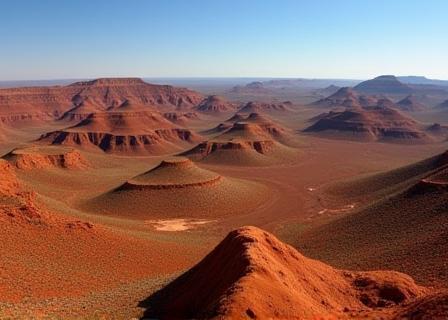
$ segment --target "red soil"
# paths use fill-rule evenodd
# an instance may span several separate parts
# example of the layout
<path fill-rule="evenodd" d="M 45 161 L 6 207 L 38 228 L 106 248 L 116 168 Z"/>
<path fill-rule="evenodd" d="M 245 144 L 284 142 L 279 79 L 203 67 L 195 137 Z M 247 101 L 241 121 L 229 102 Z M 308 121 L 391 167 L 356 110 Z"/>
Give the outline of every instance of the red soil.
<path fill-rule="evenodd" d="M 291 247 L 281 242 L 271 234 L 254 227 L 243 227 L 232 232 L 210 253 L 197 265 L 150 298 L 145 305 L 148 309 L 145 315 L 161 319 L 200 318 L 233 319 L 302 319 L 333 316 L 337 318 L 346 316 L 382 311 L 385 315 L 398 306 L 425 294 L 428 290 L 415 284 L 409 276 L 400 273 L 389 271 L 355 272 L 335 269 L 318 261 L 306 258 Z"/>
<path fill-rule="evenodd" d="M 34 193 L 26 191 L 15 176 L 12 165 L 0 159 L 0 243 L 0 300 L 4 303 L 24 302 L 23 300 L 40 302 L 45 299 L 57 297 L 72 298 L 112 289 L 120 284 L 153 276 L 162 276 L 176 271 L 193 262 L 188 256 L 179 261 L 178 256 L 186 253 L 187 248 L 164 241 L 133 238 L 129 234 L 115 231 L 99 225 L 72 219 L 46 210 L 39 202 Z M 2 309 L 2 316 L 8 315 Z M 165 257 L 161 260 L 154 257 Z"/>

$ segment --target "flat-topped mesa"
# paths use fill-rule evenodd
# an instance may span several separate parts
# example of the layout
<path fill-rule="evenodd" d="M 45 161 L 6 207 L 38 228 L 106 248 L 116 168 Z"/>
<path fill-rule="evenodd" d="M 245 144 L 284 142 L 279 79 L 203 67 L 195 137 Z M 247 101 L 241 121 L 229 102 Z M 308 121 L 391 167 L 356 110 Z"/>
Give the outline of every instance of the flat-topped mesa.
<path fill-rule="evenodd" d="M 174 128 L 168 128 L 164 129 L 156 129 L 151 132 L 147 132 L 140 134 L 135 134 L 117 135 L 105 132 L 90 132 L 56 131 L 45 134 L 40 137 L 38 141 L 45 141 L 52 145 L 60 145 L 75 146 L 93 150 L 96 150 L 108 153 L 133 154 L 150 154 L 159 155 L 166 154 L 180 150 L 184 147 L 190 145 L 199 141 L 200 137 L 196 134 L 188 129 Z"/>
<path fill-rule="evenodd" d="M 112 79 L 100 79 L 84 82 L 77 82 L 67 87 L 72 89 L 76 88 L 76 93 L 72 97 L 72 108 L 65 113 L 70 114 L 82 114 L 88 112 L 108 111 L 118 109 L 133 109 L 140 110 L 161 108 L 176 109 L 187 109 L 191 110 L 201 102 L 204 98 L 203 94 L 184 88 L 180 88 L 167 85 L 157 85 L 144 82 L 140 79 L 132 78 Z"/>
<path fill-rule="evenodd" d="M 115 86 L 120 85 L 124 86 L 131 85 L 145 85 L 146 83 L 140 78 L 132 77 L 128 77 L 130 78 L 101 78 L 85 81 L 76 82 L 69 85 L 70 86 L 111 86 L 111 85 Z"/>
<path fill-rule="evenodd" d="M 319 261 L 307 258 L 292 247 L 280 241 L 273 235 L 255 227 L 242 227 L 229 233 L 225 239 L 195 266 L 148 299 L 148 309 L 145 314 L 148 318 L 173 319 L 195 318 L 206 319 L 284 319 L 345 318 L 348 312 L 364 312 L 364 316 L 376 311 L 387 313 L 414 299 L 424 296 L 429 290 L 419 286 L 406 274 L 390 271 L 356 272 L 336 269 Z"/>
<path fill-rule="evenodd" d="M 214 185 L 220 182 L 222 178 L 219 174 L 197 167 L 190 159 L 182 157 L 165 159 L 156 167 L 144 173 L 133 178 L 118 188 L 120 190 L 169 189 L 177 189 L 195 187 L 201 187 Z"/>
<path fill-rule="evenodd" d="M 19 169 L 26 170 L 52 168 L 75 169 L 85 169 L 91 166 L 89 162 L 76 150 L 72 148 L 47 146 L 49 147 L 38 147 L 18 148 L 13 150 L 4 156 L 3 158 Z"/>
<path fill-rule="evenodd" d="M 41 136 L 38 140 L 54 145 L 58 145 L 77 146 L 110 153 L 118 153 L 165 154 L 178 151 L 189 146 L 193 143 L 200 141 L 200 136 L 192 131 L 175 125 L 157 112 L 149 112 L 141 111 L 129 112 L 110 112 L 92 113 L 86 118 L 75 125 L 62 130 L 55 131 L 47 133 Z"/>
<path fill-rule="evenodd" d="M 355 90 L 359 92 L 371 94 L 411 94 L 414 90 L 409 86 L 399 81 L 395 76 L 391 75 L 383 75 L 370 80 L 365 81 L 361 83 L 354 87 Z"/>
<path fill-rule="evenodd" d="M 105 112 L 118 109 L 149 110 L 162 110 L 166 111 L 181 110 L 193 111 L 204 99 L 204 95 L 198 92 L 184 88 L 146 83 L 142 80 L 137 78 L 103 78 L 94 80 L 78 82 L 65 86 L 34 87 L 22 88 L 0 89 L 0 116 L 3 120 L 13 123 L 25 120 L 51 120 L 55 119 L 67 121 L 74 121 L 83 119 L 91 113 L 96 112 Z"/>

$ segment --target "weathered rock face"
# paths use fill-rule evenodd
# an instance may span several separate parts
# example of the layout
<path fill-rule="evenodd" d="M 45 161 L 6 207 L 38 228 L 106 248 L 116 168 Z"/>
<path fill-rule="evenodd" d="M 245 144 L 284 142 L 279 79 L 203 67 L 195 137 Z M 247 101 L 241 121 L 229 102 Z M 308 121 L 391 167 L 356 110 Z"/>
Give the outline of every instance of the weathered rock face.
<path fill-rule="evenodd" d="M 51 132 L 45 134 L 40 137 L 39 141 L 54 145 L 74 146 L 100 150 L 111 153 L 122 153 L 163 154 L 179 150 L 199 141 L 200 137 L 191 130 L 177 127 L 158 112 L 143 112 L 113 112 L 93 113 L 76 125 L 65 129 Z"/>
<path fill-rule="evenodd" d="M 66 86 L 40 87 L 0 89 L 0 115 L 17 121 L 23 118 L 27 119 L 31 117 L 49 119 L 61 118 L 68 120 L 81 120 L 87 117 L 90 113 L 125 108 L 131 105 L 141 108 L 182 109 L 190 110 L 205 99 L 201 94 L 191 90 L 169 86 L 148 84 L 137 78 L 107 78 L 89 81 L 79 82 Z"/>
<path fill-rule="evenodd" d="M 305 132 L 311 132 L 315 133 L 324 132 L 337 132 L 348 135 L 352 138 L 359 138 L 373 140 L 384 140 L 391 139 L 404 142 L 410 140 L 420 142 L 428 142 L 432 139 L 420 128 L 420 124 L 396 110 L 388 107 L 371 107 L 373 108 L 353 109 L 348 109 L 344 111 L 332 111 L 319 117 L 316 123 L 306 129 Z"/>
<path fill-rule="evenodd" d="M 0 158 L 0 222 L 13 222 L 14 224 L 23 223 L 42 226 L 46 226 L 50 219 L 46 212 L 34 204 L 36 196 L 34 192 L 27 191 L 18 180 L 14 171 L 14 167 L 7 161 Z"/>
<path fill-rule="evenodd" d="M 7 154 L 3 158 L 19 169 L 25 170 L 36 169 L 54 168 L 75 169 L 84 169 L 89 167 L 90 165 L 86 159 L 76 150 L 71 148 L 55 147 L 29 147 L 31 148 L 16 149 Z"/>
<path fill-rule="evenodd" d="M 104 152 L 115 153 L 139 153 L 162 154 L 172 151 L 178 150 L 175 145 L 182 142 L 190 144 L 198 141 L 199 137 L 194 133 L 187 129 L 157 129 L 152 132 L 148 132 L 143 134 L 129 134 L 123 135 L 100 132 L 86 132 L 64 131 L 57 131 L 48 133 L 41 136 L 40 141 L 45 141 L 55 145 L 78 146 L 88 148 L 98 148 Z"/>
<path fill-rule="evenodd" d="M 363 314 L 379 309 L 387 312 L 387 308 L 393 308 L 425 294 L 428 290 L 416 285 L 412 279 L 406 275 L 390 271 L 354 272 L 335 269 L 319 261 L 308 259 L 291 247 L 281 242 L 271 234 L 254 227 L 243 227 L 232 232 L 210 253 L 198 264 L 150 298 L 148 303 L 146 316 L 164 319 L 173 318 L 195 318 L 234 319 L 238 318 L 261 319 L 277 318 L 282 319 L 305 319 L 317 317 L 340 317 L 346 312 Z"/>
<path fill-rule="evenodd" d="M 212 113 L 229 112 L 234 111 L 236 108 L 234 104 L 230 102 L 219 96 L 213 95 L 206 98 L 197 106 L 196 110 L 202 112 Z"/>

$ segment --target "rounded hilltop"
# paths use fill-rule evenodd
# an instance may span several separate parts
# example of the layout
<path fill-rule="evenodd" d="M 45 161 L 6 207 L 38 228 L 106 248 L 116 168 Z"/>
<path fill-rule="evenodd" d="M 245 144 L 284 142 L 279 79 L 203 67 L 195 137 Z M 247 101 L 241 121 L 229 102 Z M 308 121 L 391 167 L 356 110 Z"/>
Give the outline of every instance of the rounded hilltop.
<path fill-rule="evenodd" d="M 172 157 L 164 160 L 154 167 L 128 180 L 114 189 L 86 202 L 83 206 L 86 210 L 102 214 L 108 214 L 116 216 L 126 216 L 137 219 L 160 218 L 217 218 L 232 215 L 244 214 L 265 201 L 267 197 L 268 188 L 260 183 L 227 177 L 215 172 L 199 167 L 189 159 L 182 157 Z"/>
<path fill-rule="evenodd" d="M 208 170 L 202 169 L 196 166 L 190 159 L 182 157 L 174 157 L 162 161 L 159 165 L 147 172 L 133 178 L 120 188 L 124 189 L 131 188 L 165 189 L 176 188 L 199 187 L 218 183 L 222 177 L 218 174 Z"/>

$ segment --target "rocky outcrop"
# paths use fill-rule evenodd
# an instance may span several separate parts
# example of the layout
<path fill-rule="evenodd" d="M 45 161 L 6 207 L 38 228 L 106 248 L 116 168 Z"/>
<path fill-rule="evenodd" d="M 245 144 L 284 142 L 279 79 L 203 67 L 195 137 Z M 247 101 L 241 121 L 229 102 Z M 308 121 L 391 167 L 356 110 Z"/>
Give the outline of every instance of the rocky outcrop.
<path fill-rule="evenodd" d="M 71 148 L 57 147 L 32 147 L 28 148 L 21 148 L 15 149 L 2 157 L 19 169 L 25 170 L 36 169 L 54 168 L 75 169 L 84 169 L 90 166 L 89 162 L 76 150 Z"/>

